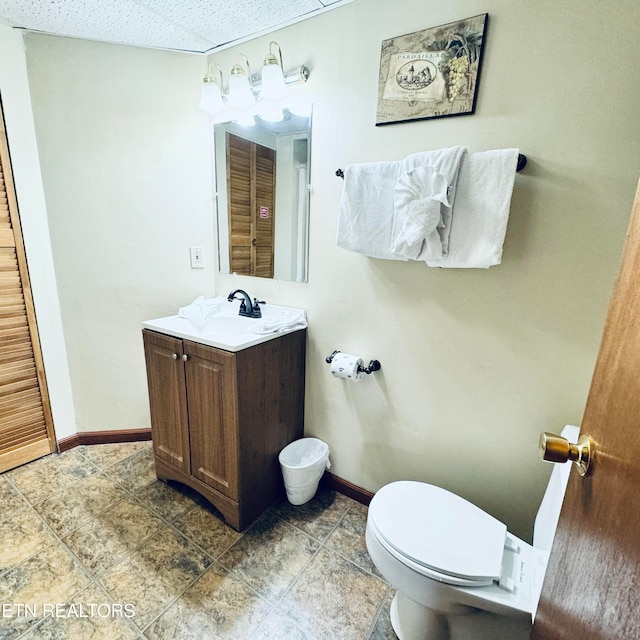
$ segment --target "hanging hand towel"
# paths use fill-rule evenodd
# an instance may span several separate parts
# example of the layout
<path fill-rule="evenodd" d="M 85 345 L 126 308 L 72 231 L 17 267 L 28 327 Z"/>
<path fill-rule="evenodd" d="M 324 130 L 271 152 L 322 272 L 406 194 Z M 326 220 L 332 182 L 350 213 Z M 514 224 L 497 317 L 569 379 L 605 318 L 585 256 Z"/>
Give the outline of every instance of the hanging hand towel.
<path fill-rule="evenodd" d="M 421 253 L 420 259 L 425 259 L 428 266 L 451 268 L 486 268 L 500 264 L 506 231 L 518 157 L 518 149 L 504 149 L 464 155 L 460 168 L 457 184 L 457 192 L 452 214 L 452 225 L 449 240 L 449 250 L 447 256 L 440 259 L 433 259 Z"/>
<path fill-rule="evenodd" d="M 448 184 L 444 177 L 433 167 L 420 167 L 401 173 L 394 191 L 395 216 L 391 249 L 394 253 L 413 260 L 417 259 L 424 247 L 426 254 L 432 257 L 443 257 L 443 244 L 441 234 L 445 228 L 442 213 L 443 202 L 448 204 L 447 195 Z"/>
<path fill-rule="evenodd" d="M 401 166 L 399 177 L 394 190 L 394 213 L 391 250 L 404 258 L 416 259 L 420 255 L 432 258 L 441 258 L 447 255 L 451 227 L 452 207 L 454 203 L 457 179 L 462 158 L 466 151 L 465 147 L 453 147 L 444 149 L 412 154 L 406 157 Z"/>
<path fill-rule="evenodd" d="M 394 210 L 394 189 L 402 162 L 398 161 L 353 164 L 347 165 L 344 171 L 344 185 L 339 210 L 336 242 L 339 247 L 372 257 L 385 259 L 406 260 L 406 258 L 396 255 L 391 249 L 391 238 Z"/>
<path fill-rule="evenodd" d="M 275 316 L 265 319 L 261 322 L 253 329 L 253 333 L 260 334 L 268 334 L 277 332 L 282 333 L 282 332 L 305 328 L 307 327 L 306 315 L 304 311 L 286 311 L 279 316 Z"/>

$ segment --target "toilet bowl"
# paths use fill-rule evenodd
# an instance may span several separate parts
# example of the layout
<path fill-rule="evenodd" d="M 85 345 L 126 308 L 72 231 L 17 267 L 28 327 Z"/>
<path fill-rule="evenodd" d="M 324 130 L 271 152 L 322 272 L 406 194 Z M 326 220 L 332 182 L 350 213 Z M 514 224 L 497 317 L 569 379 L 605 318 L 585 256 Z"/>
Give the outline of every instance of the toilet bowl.
<path fill-rule="evenodd" d="M 374 496 L 369 507 L 366 531 L 366 546 L 373 562 L 386 580 L 397 590 L 390 611 L 392 625 L 400 640 L 493 640 L 500 638 L 511 640 L 527 640 L 537 606 L 570 470 L 570 465 L 555 465 L 535 521 L 532 546 L 508 532 L 505 525 L 468 501 L 442 488 L 416 481 L 399 481 L 384 486 Z M 577 442 L 579 427 L 566 426 L 561 434 L 571 442 Z"/>

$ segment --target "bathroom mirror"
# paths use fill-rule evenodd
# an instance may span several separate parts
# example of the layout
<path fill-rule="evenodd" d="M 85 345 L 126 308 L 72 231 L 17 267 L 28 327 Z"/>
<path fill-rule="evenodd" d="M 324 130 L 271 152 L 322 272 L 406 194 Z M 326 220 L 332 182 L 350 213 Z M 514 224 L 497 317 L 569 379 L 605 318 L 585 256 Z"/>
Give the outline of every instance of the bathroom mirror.
<path fill-rule="evenodd" d="M 217 202 L 219 266 L 221 272 L 300 282 L 307 282 L 311 122 L 311 114 L 301 115 L 284 108 L 282 121 L 271 122 L 255 116 L 253 126 L 242 126 L 237 123 L 216 124 L 214 129 L 215 163 Z"/>

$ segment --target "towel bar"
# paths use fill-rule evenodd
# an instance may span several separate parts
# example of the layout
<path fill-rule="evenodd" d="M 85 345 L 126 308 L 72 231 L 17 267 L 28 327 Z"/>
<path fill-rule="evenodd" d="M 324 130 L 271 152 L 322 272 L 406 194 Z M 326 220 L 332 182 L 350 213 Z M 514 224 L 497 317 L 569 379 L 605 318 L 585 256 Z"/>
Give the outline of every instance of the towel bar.
<path fill-rule="evenodd" d="M 522 171 L 525 167 L 527 163 L 527 157 L 523 154 L 519 154 L 517 161 L 516 172 Z M 337 177 L 344 179 L 344 170 L 338 168 L 335 173 Z"/>

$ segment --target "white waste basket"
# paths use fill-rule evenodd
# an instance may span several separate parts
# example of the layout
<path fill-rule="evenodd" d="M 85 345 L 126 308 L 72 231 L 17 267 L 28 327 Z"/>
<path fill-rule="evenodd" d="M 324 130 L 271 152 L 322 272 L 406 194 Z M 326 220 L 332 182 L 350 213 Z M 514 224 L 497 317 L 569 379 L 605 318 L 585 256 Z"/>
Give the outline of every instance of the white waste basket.
<path fill-rule="evenodd" d="M 309 437 L 297 440 L 286 446 L 279 454 L 279 460 L 282 470 L 287 497 L 290 503 L 294 505 L 304 504 L 313 498 L 317 490 L 319 482 L 325 470 L 331 467 L 328 459 L 329 453 L 329 447 L 326 443 L 316 438 Z"/>

